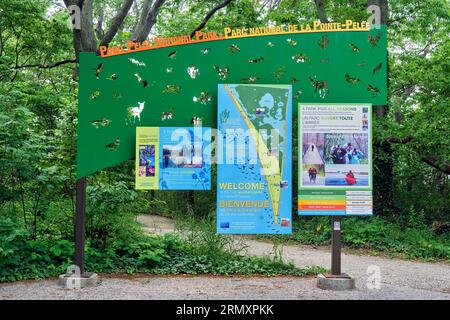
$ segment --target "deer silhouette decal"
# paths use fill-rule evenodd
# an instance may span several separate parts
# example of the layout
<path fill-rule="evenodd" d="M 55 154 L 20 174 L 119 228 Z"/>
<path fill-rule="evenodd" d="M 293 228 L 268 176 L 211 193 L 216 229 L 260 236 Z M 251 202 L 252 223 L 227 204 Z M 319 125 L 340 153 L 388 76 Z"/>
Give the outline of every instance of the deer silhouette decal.
<path fill-rule="evenodd" d="M 138 106 L 136 107 L 130 107 L 127 109 L 128 113 L 128 122 L 131 123 L 131 118 L 133 118 L 133 122 L 135 125 L 136 121 L 136 117 L 139 121 L 140 124 L 140 116 L 142 112 L 144 109 L 145 101 L 143 102 L 138 102 Z"/>

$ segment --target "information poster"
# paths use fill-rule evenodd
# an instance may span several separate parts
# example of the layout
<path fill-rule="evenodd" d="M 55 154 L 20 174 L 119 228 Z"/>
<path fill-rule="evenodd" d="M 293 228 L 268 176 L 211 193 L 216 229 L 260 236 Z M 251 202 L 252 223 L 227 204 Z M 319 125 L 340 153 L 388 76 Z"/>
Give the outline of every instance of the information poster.
<path fill-rule="evenodd" d="M 291 211 L 292 199 L 291 167 L 292 163 L 292 124 L 291 85 L 265 85 L 219 84 L 218 91 L 218 125 L 217 152 L 217 232 L 224 234 L 290 234 L 292 229 Z"/>
<path fill-rule="evenodd" d="M 211 129 L 199 127 L 136 127 L 136 184 L 135 188 L 141 190 L 210 190 L 211 186 Z"/>
<path fill-rule="evenodd" d="M 372 143 L 371 120 L 371 105 L 363 104 L 299 104 L 299 124 L 298 211 L 299 215 L 371 215 L 373 206 L 372 199 Z"/>

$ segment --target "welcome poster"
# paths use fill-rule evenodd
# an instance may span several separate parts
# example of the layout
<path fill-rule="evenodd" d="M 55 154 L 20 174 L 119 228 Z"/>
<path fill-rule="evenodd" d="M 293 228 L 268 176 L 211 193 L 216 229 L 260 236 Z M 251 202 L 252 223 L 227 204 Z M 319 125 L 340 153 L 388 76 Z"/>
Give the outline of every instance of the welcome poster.
<path fill-rule="evenodd" d="M 299 153 L 298 210 L 299 215 L 372 215 L 372 158 L 371 105 L 363 104 L 299 104 Z"/>
<path fill-rule="evenodd" d="M 292 199 L 291 167 L 292 161 L 292 124 L 291 85 L 269 85 L 219 84 L 218 89 L 217 186 L 217 232 L 225 234 L 290 234 L 292 229 L 291 211 Z"/>
<path fill-rule="evenodd" d="M 136 189 L 147 190 L 210 190 L 211 186 L 211 161 L 210 154 L 211 132 L 210 128 L 194 127 L 136 127 Z"/>

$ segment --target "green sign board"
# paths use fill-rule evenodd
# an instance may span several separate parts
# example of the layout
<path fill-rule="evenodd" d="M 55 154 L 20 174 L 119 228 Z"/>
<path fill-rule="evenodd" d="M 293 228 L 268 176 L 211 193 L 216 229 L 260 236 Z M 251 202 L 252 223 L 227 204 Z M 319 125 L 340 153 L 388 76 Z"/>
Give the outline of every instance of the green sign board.
<path fill-rule="evenodd" d="M 202 42 L 131 53 L 104 58 L 91 53 L 80 53 L 77 165 L 77 178 L 82 177 L 132 158 L 135 154 L 136 126 L 187 127 L 200 120 L 203 126 L 217 128 L 217 85 L 221 83 L 274 84 L 292 84 L 293 102 L 324 103 L 369 103 L 375 105 L 386 105 L 386 66 L 387 60 L 386 27 L 369 31 L 349 32 L 319 32 L 299 34 L 285 34 L 229 39 L 217 41 Z"/>

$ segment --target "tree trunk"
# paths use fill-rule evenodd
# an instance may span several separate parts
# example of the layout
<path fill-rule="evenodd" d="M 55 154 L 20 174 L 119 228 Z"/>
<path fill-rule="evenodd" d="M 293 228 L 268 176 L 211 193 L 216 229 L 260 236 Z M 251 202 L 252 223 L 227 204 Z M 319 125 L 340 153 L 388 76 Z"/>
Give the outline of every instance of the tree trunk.
<path fill-rule="evenodd" d="M 156 22 L 157 16 L 161 7 L 166 0 L 156 0 L 150 10 L 149 9 L 151 1 L 147 1 L 144 5 L 143 10 L 149 10 L 146 15 L 142 14 L 139 22 L 136 29 L 133 33 L 133 40 L 138 42 L 142 42 L 146 40 L 153 26 Z"/>
<path fill-rule="evenodd" d="M 320 21 L 320 22 L 325 23 L 329 22 L 327 16 L 325 9 L 325 1 L 323 0 L 314 0 L 314 2 L 317 8 L 318 17 Z"/>
<path fill-rule="evenodd" d="M 95 31 L 96 35 L 98 40 L 102 39 L 104 36 L 103 29 L 103 25 L 104 13 L 103 8 L 101 8 L 99 14 L 97 24 Z"/>
<path fill-rule="evenodd" d="M 93 0 L 84 0 L 83 5 L 81 12 L 81 42 L 83 51 L 91 52 L 95 52 L 97 47 L 96 40 L 94 32 L 93 23 Z"/>
<path fill-rule="evenodd" d="M 189 208 L 194 209 L 195 201 L 194 192 L 193 190 L 189 190 L 188 192 L 187 190 L 187 199 L 188 207 L 191 207 Z"/>
<path fill-rule="evenodd" d="M 382 141 L 375 138 L 379 135 L 374 134 L 373 157 L 373 161 L 374 197 L 374 210 L 376 214 L 385 215 L 389 213 L 389 210 L 395 208 L 394 201 L 394 186 L 393 171 L 394 167 L 393 150 L 390 142 L 386 140 Z M 387 0 L 367 0 L 367 6 L 376 5 L 380 8 L 380 20 L 382 25 L 387 25 L 388 9 L 388 5 Z M 381 118 L 386 117 L 389 111 L 388 105 L 381 105 L 377 106 L 373 106 L 374 116 L 376 118 Z M 388 75 L 389 73 L 389 64 L 388 66 Z M 389 86 L 389 81 L 386 85 Z"/>
<path fill-rule="evenodd" d="M 132 5 L 134 0 L 125 0 L 123 4 L 113 19 L 113 20 L 109 29 L 105 34 L 105 35 L 101 41 L 100 45 L 103 46 L 107 46 L 113 39 L 119 29 L 120 28 Z"/>

